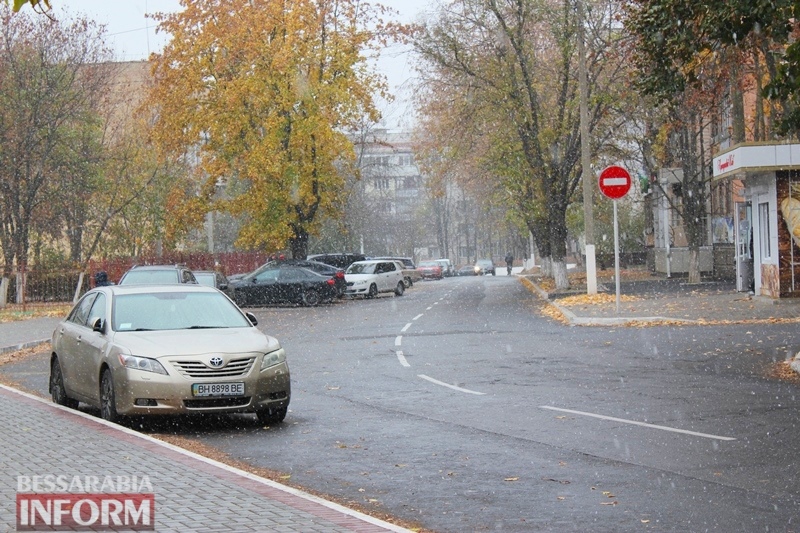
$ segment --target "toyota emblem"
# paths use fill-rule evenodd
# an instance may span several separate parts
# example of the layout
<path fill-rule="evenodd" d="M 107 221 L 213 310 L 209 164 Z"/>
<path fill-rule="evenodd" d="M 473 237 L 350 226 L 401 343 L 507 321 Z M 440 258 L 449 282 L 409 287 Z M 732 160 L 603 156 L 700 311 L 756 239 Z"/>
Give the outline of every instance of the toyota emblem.
<path fill-rule="evenodd" d="M 223 366 L 224 361 L 221 357 L 217 356 L 214 356 L 216 357 L 212 357 L 209 361 L 210 365 L 211 366 L 215 368 L 219 368 Z"/>

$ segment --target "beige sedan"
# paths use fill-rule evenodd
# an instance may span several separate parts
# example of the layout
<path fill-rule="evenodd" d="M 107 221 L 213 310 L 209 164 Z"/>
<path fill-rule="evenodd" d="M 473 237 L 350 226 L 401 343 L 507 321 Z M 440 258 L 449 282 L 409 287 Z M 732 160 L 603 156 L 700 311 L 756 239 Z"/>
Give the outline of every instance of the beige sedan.
<path fill-rule="evenodd" d="M 258 331 L 254 315 L 243 312 L 226 296 L 214 288 L 186 284 L 155 286 L 117 286 L 99 287 L 88 292 L 53 332 L 49 387 L 53 402 L 74 408 L 81 402 L 99 408 L 104 419 L 115 422 L 120 415 L 138 415 L 200 413 L 255 413 L 262 422 L 281 422 L 286 416 L 290 399 L 290 375 L 284 351 L 277 340 Z"/>

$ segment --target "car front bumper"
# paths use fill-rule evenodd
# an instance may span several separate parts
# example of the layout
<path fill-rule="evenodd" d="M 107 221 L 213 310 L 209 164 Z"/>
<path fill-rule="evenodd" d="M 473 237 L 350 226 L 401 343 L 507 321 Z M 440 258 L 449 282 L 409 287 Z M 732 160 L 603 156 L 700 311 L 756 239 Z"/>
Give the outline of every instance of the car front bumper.
<path fill-rule="evenodd" d="M 271 408 L 280 408 L 289 404 L 291 394 L 290 375 L 287 363 L 285 361 L 262 370 L 254 367 L 244 376 L 221 378 L 192 378 L 176 374 L 172 368 L 169 376 L 127 368 L 118 368 L 113 372 L 114 378 L 117 412 L 122 415 L 142 415 L 165 414 L 254 412 Z M 244 394 L 233 396 L 194 396 L 192 384 L 212 384 L 244 383 Z"/>

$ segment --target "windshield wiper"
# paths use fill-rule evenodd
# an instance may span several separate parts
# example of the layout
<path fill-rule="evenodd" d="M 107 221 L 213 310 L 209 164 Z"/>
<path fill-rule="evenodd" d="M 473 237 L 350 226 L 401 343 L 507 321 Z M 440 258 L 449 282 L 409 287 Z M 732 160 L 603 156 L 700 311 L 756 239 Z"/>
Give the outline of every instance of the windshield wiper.
<path fill-rule="evenodd" d="M 194 325 L 196 326 L 191 326 L 186 329 L 215 329 L 221 327 L 219 326 L 208 326 Z"/>

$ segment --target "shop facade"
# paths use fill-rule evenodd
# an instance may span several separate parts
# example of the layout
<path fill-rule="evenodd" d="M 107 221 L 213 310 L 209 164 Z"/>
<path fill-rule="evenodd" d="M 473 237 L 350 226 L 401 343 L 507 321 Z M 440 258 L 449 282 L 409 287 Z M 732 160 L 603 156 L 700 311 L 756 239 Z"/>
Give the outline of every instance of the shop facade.
<path fill-rule="evenodd" d="M 734 211 L 734 235 L 737 290 L 775 299 L 800 298 L 800 144 L 788 144 L 748 143 L 734 146 L 716 156 L 713 161 L 713 180 L 737 180 L 742 183 L 741 197 L 736 199 Z"/>

